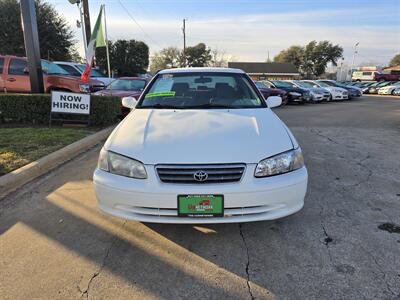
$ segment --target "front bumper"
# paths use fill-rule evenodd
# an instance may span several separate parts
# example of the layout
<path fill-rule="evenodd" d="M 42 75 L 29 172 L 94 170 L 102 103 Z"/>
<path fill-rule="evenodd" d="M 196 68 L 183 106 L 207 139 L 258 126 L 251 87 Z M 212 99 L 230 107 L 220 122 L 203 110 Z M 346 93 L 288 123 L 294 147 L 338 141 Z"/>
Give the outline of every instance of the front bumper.
<path fill-rule="evenodd" d="M 384 89 L 386 90 L 379 89 L 378 92 L 379 95 L 391 95 L 392 91 L 393 90 L 387 89 L 389 90 Z"/>
<path fill-rule="evenodd" d="M 158 178 L 154 166 L 146 166 L 148 174 L 148 179 L 140 180 L 115 175 L 96 169 L 94 173 L 94 186 L 99 208 L 104 212 L 121 218 L 145 222 L 194 224 L 248 222 L 253 221 L 272 220 L 290 215 L 300 210 L 303 206 L 307 187 L 308 175 L 305 167 L 289 173 L 265 178 L 255 178 L 253 175 L 256 164 L 248 164 L 241 182 L 220 184 L 176 184 L 162 183 Z M 224 194 L 224 217 L 202 218 L 178 217 L 177 208 L 177 198 L 178 194 Z"/>

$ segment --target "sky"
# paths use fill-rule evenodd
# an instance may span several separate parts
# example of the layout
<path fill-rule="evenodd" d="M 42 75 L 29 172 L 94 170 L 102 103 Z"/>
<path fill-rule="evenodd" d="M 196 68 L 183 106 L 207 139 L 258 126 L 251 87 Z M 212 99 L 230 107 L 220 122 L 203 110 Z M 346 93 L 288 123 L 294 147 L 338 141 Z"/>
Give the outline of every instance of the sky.
<path fill-rule="evenodd" d="M 203 41 L 208 46 L 224 52 L 238 61 L 265 61 L 269 55 L 271 59 L 282 50 L 293 45 L 304 45 L 313 40 L 328 40 L 343 47 L 344 64 L 351 64 L 354 44 L 358 43 L 355 65 L 372 64 L 386 65 L 395 54 L 400 52 L 400 0 L 337 0 L 333 1 L 319 0 L 266 0 L 262 1 L 228 0 L 202 0 L 198 1 L 186 0 L 89 0 L 92 27 L 97 17 L 101 4 L 105 4 L 106 10 L 108 37 L 110 40 L 123 39 L 141 40 L 149 44 L 151 54 L 167 46 L 183 47 L 182 20 L 186 19 L 187 46 L 191 46 Z M 82 32 L 76 26 L 76 20 L 80 18 L 78 8 L 65 0 L 45 0 L 53 5 L 66 19 L 74 30 L 79 52 L 83 55 Z"/>

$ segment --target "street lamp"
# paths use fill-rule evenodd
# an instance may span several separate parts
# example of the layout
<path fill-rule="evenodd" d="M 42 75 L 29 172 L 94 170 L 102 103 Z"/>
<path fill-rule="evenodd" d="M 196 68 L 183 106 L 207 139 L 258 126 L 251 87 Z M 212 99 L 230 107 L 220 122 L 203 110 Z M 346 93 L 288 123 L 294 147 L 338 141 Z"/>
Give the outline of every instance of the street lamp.
<path fill-rule="evenodd" d="M 85 29 L 84 22 L 84 14 L 82 9 L 81 0 L 67 0 L 73 5 L 75 5 L 76 4 L 79 10 L 80 18 L 80 26 L 82 29 L 83 40 L 85 55 L 86 58 L 87 54 L 87 41 Z M 79 26 L 77 26 L 78 27 L 79 29 Z M 78 25 L 78 21 L 77 24 Z"/>
<path fill-rule="evenodd" d="M 357 42 L 354 46 L 353 50 L 353 54 L 351 67 L 350 72 L 350 79 L 351 81 L 354 66 L 355 58 L 355 54 L 356 56 L 357 51 L 356 49 L 359 44 L 359 42 Z"/>

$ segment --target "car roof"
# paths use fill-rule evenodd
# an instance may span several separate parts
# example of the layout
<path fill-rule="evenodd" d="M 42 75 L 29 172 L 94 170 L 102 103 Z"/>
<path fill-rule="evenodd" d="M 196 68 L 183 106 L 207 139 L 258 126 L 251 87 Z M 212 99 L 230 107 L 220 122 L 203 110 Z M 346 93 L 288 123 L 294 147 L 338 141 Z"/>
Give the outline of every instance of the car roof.
<path fill-rule="evenodd" d="M 182 68 L 166 69 L 159 72 L 159 74 L 183 73 L 196 72 L 200 73 L 205 72 L 218 72 L 231 73 L 242 74 L 246 73 L 243 70 L 234 68 L 210 67 L 193 67 L 191 68 Z"/>

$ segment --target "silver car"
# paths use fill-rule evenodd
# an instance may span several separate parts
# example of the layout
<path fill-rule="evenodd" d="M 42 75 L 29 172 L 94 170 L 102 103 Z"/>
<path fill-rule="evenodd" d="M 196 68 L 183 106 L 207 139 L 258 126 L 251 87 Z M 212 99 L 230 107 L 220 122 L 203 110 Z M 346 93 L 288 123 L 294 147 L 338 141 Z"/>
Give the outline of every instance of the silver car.
<path fill-rule="evenodd" d="M 298 80 L 293 80 L 289 82 L 291 82 L 298 87 L 306 89 L 310 91 L 312 99 L 315 102 L 330 101 L 331 97 L 331 93 L 326 89 L 324 88 L 316 87 L 311 83 Z"/>

